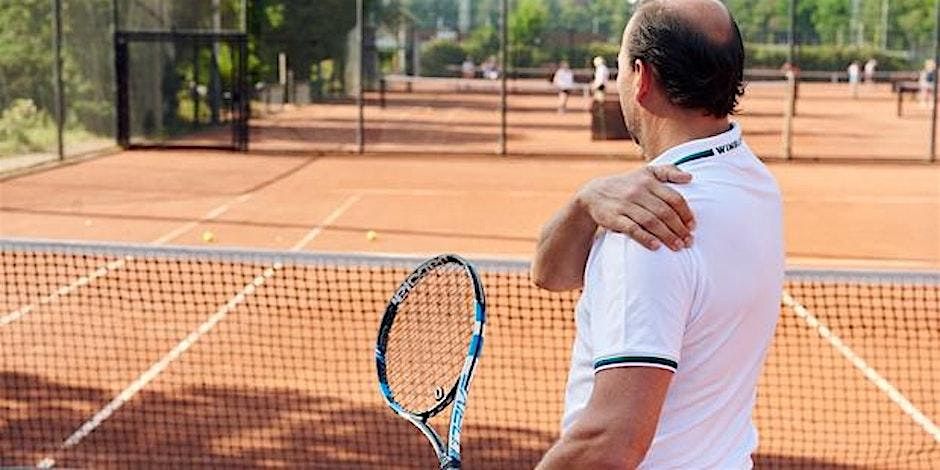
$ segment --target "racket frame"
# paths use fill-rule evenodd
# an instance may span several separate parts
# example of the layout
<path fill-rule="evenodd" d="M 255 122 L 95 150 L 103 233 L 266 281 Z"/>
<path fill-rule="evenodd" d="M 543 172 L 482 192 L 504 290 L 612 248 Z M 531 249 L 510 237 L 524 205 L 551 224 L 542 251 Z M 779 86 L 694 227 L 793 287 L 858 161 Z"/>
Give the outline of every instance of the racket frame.
<path fill-rule="evenodd" d="M 484 329 L 486 319 L 485 296 L 483 286 L 476 271 L 465 259 L 453 254 L 444 254 L 427 260 L 417 267 L 399 286 L 390 300 L 382 319 L 375 350 L 376 365 L 380 391 L 384 400 L 394 413 L 410 422 L 422 432 L 431 444 L 439 461 L 441 469 L 452 469 L 461 468 L 461 453 L 460 438 L 469 390 L 474 371 L 482 350 Z M 459 264 L 471 281 L 474 292 L 474 320 L 466 357 L 460 373 L 453 386 L 436 404 L 426 411 L 415 413 L 406 409 L 395 400 L 393 391 L 387 383 L 385 351 L 390 333 L 399 307 L 423 278 L 439 267 L 451 263 Z M 436 431 L 428 424 L 428 420 L 442 411 L 453 402 L 453 407 L 448 428 L 448 440 L 446 446 Z"/>

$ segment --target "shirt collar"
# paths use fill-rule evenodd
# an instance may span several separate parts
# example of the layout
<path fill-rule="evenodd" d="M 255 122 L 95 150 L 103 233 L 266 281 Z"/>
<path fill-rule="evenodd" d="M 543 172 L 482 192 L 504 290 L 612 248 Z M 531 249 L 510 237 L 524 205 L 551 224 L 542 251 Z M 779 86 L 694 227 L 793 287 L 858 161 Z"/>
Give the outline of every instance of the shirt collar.
<path fill-rule="evenodd" d="M 699 159 L 728 153 L 742 145 L 740 125 L 733 121 L 729 130 L 717 135 L 683 143 L 666 150 L 648 164 L 653 165 L 666 165 L 673 164 L 678 165 Z"/>

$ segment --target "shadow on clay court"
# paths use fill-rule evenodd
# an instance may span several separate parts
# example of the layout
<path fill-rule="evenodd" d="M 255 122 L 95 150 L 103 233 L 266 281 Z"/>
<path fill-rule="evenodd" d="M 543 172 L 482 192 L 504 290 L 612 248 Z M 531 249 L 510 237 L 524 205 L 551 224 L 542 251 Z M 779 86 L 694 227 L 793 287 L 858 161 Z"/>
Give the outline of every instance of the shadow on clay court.
<path fill-rule="evenodd" d="M 407 108 L 412 107 L 453 110 L 458 109 L 489 110 L 499 110 L 499 95 L 478 95 L 484 97 L 490 97 L 492 101 L 476 101 L 453 99 L 448 99 L 432 96 L 407 96 L 399 99 L 397 93 L 395 97 L 386 98 L 386 108 Z M 547 98 L 545 105 L 509 103 L 507 109 L 509 113 L 519 112 L 528 113 L 554 113 L 557 109 L 554 95 L 542 95 L 542 99 Z M 511 101 L 525 99 L 528 95 L 509 94 L 507 98 Z M 379 107 L 380 103 L 376 101 L 366 103 L 371 107 Z"/>
<path fill-rule="evenodd" d="M 467 132 L 444 130 L 435 127 L 433 130 L 416 128 L 415 123 L 403 123 L 399 125 L 382 124 L 381 129 L 366 127 L 365 137 L 366 141 L 399 144 L 417 144 L 424 143 L 431 144 L 448 143 L 454 145 L 496 142 L 499 133 Z M 349 127 L 336 127 L 313 125 L 286 125 L 282 122 L 278 124 L 265 125 L 252 128 L 253 142 L 261 144 L 268 140 L 279 141 L 305 141 L 320 144 L 349 144 L 355 141 L 355 129 L 352 123 Z"/>
<path fill-rule="evenodd" d="M 175 468 L 199 466 L 251 468 L 270 466 L 341 469 L 346 468 L 435 468 L 436 459 L 426 439 L 410 424 L 392 415 L 376 393 L 374 406 L 364 405 L 333 397 L 316 396 L 299 390 L 205 385 L 174 390 L 171 395 L 160 391 L 141 392 L 74 448 L 55 455 L 55 447 L 109 400 L 113 392 L 58 383 L 36 375 L 0 373 L 0 398 L 12 404 L 0 428 L 0 465 L 33 465 L 50 454 L 56 456 L 57 466 L 87 468 Z M 467 468 L 532 468 L 555 437 L 542 432 L 493 426 L 466 425 L 463 433 Z"/>
<path fill-rule="evenodd" d="M 567 108 L 566 114 L 571 115 L 583 115 L 587 121 L 580 123 L 533 123 L 513 122 L 508 125 L 510 129 L 526 129 L 539 130 L 543 129 L 552 130 L 564 130 L 589 131 L 589 125 L 590 111 L 573 104 Z M 319 123 L 334 123 L 339 124 L 344 128 L 356 126 L 357 122 L 355 118 L 319 118 L 315 121 Z M 499 129 L 500 123 L 496 121 L 490 122 L 476 122 L 466 121 L 459 123 L 460 127 L 469 128 L 488 128 Z M 423 122 L 415 120 L 415 124 L 425 123 L 432 125 L 438 124 L 433 119 Z M 367 120 L 365 124 L 367 131 L 370 125 L 376 124 Z M 557 109 L 552 108 L 552 118 L 557 114 Z M 262 125 L 257 127 L 257 129 L 262 129 L 267 127 Z"/>
<path fill-rule="evenodd" d="M 177 468 L 199 466 L 254 468 L 270 466 L 341 469 L 436 468 L 436 461 L 426 439 L 410 424 L 392 415 L 376 395 L 376 405 L 364 405 L 339 398 L 319 396 L 292 389 L 204 385 L 174 390 L 171 395 L 160 391 L 144 391 L 135 397 L 74 448 L 57 454 L 54 449 L 112 397 L 113 391 L 65 384 L 34 375 L 6 372 L 0 374 L 0 397 L 9 404 L 0 428 L 0 466 L 34 465 L 43 458 L 55 454 L 57 466 L 88 468 Z M 555 435 L 533 430 L 495 426 L 467 425 L 463 431 L 466 468 L 504 469 L 532 468 L 555 439 Z M 755 468 L 807 468 L 837 470 L 855 470 L 863 467 L 828 462 L 820 459 L 774 455 L 756 455 Z"/>

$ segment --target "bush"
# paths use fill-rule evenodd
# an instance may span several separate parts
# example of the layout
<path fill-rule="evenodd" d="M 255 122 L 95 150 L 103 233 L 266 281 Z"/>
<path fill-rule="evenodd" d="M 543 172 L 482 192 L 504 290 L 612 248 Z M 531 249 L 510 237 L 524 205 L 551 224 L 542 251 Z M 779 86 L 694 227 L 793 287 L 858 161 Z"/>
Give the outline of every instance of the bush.
<path fill-rule="evenodd" d="M 861 48 L 849 46 L 815 45 L 799 47 L 798 55 L 799 65 L 803 70 L 812 71 L 844 71 L 852 61 L 857 60 L 862 64 L 870 58 L 875 58 L 878 62 L 878 71 L 914 70 L 916 66 L 904 56 L 868 47 Z M 758 44 L 746 46 L 747 61 L 746 68 L 766 68 L 779 69 L 787 60 L 787 47 L 783 45 L 773 45 Z"/>
<path fill-rule="evenodd" d="M 467 56 L 467 53 L 462 46 L 453 40 L 445 39 L 439 39 L 427 43 L 422 47 L 420 60 L 421 66 L 421 75 L 443 77 L 455 75 L 453 71 L 448 70 L 448 66 L 459 66 Z"/>
<path fill-rule="evenodd" d="M 484 26 L 471 32 L 470 36 L 460 44 L 469 56 L 478 64 L 483 62 L 489 57 L 498 55 L 500 47 L 500 39 L 495 28 L 488 26 Z"/>
<path fill-rule="evenodd" d="M 33 137 L 34 132 L 50 125 L 48 115 L 38 109 L 31 99 L 15 99 L 7 109 L 0 116 L 0 141 L 5 142 L 4 149 L 0 152 L 4 153 L 8 152 L 15 153 L 19 151 L 37 151 L 42 150 L 44 146 L 42 142 L 37 142 Z"/>
<path fill-rule="evenodd" d="M 606 42 L 593 42 L 588 45 L 587 50 L 590 56 L 589 60 L 593 60 L 593 58 L 599 56 L 604 58 L 607 66 L 612 70 L 617 70 L 617 59 L 620 49 L 620 45 Z M 593 67 L 593 63 L 588 65 Z"/>
<path fill-rule="evenodd" d="M 540 66 L 551 60 L 550 55 L 538 47 L 525 45 L 511 45 L 509 52 L 509 57 L 514 67 L 535 67 Z"/>

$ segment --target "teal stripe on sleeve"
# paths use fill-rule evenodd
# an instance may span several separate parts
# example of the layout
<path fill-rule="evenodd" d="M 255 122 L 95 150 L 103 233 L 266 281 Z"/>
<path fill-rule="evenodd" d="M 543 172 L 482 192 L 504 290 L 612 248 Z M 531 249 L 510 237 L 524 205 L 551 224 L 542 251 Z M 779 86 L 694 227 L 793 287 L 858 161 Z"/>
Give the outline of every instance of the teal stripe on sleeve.
<path fill-rule="evenodd" d="M 677 362 L 669 359 L 652 356 L 612 356 L 610 357 L 602 358 L 594 362 L 594 369 L 598 369 L 606 366 L 620 364 L 654 364 L 666 366 L 672 369 L 677 369 Z"/>

